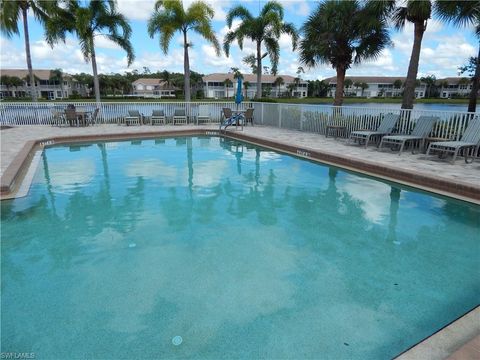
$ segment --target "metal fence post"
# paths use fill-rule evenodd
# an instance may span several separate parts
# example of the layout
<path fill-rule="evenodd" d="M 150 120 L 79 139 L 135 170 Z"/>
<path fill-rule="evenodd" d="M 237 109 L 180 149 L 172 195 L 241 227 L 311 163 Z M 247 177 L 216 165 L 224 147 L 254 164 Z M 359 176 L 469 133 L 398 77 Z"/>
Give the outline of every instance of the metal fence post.
<path fill-rule="evenodd" d="M 282 105 L 280 104 L 278 104 L 279 108 L 279 114 L 278 123 L 278 127 L 281 128 L 282 126 Z"/>

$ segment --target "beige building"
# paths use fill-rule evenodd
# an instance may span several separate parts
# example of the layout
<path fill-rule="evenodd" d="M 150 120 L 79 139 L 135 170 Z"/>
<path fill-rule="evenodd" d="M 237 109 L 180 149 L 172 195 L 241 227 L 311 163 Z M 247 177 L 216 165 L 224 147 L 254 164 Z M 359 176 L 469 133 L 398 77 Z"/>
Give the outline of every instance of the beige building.
<path fill-rule="evenodd" d="M 262 89 L 266 97 L 279 97 L 288 95 L 302 98 L 307 96 L 308 83 L 304 80 L 300 80 L 297 84 L 294 77 L 289 75 L 262 75 Z M 237 80 L 234 78 L 233 73 L 214 73 L 203 77 L 203 84 L 204 94 L 206 98 L 226 98 L 235 96 Z M 257 75 L 252 74 L 244 74 L 243 83 L 248 82 L 249 84 L 245 94 L 245 88 L 243 85 L 243 95 L 247 98 L 254 98 L 256 94 Z M 275 85 L 275 82 L 278 77 L 282 78 L 284 82 L 283 84 L 279 86 Z M 229 79 L 232 83 L 229 87 L 225 83 L 225 79 Z M 290 88 L 291 83 L 295 85 L 294 87 Z"/>
<path fill-rule="evenodd" d="M 437 80 L 437 86 L 439 86 L 440 98 L 450 98 L 453 96 L 468 97 L 472 89 L 472 82 L 470 79 L 463 77 L 450 77 L 446 78 Z"/>
<path fill-rule="evenodd" d="M 406 78 L 400 76 L 396 77 L 362 76 L 347 76 L 346 79 L 352 80 L 353 84 L 358 83 L 366 83 L 369 87 L 362 89 L 361 87 L 353 85 L 349 87 L 344 87 L 344 94 L 347 96 L 361 96 L 369 98 L 372 97 L 392 97 L 401 96 L 403 91 L 403 85 Z M 336 87 L 337 81 L 336 77 L 331 77 L 323 80 L 329 84 L 328 96 L 333 97 L 335 96 Z M 424 98 L 426 91 L 426 85 L 422 83 L 415 88 L 415 98 Z M 395 87 L 396 80 L 400 80 L 402 85 L 399 87 Z"/>
<path fill-rule="evenodd" d="M 166 82 L 160 79 L 150 78 L 140 78 L 132 83 L 133 95 L 138 96 L 142 96 L 148 98 L 165 98 L 163 97 L 171 98 L 176 96 L 175 94 L 176 88 L 172 85 L 170 85 Z"/>
<path fill-rule="evenodd" d="M 62 82 L 53 78 L 53 74 L 51 70 L 33 70 L 35 81 L 35 90 L 37 93 L 38 98 L 53 100 L 68 98 L 69 96 L 77 94 L 83 97 L 87 96 L 89 90 L 87 85 L 79 83 L 71 75 L 64 73 L 62 75 Z M 31 89 L 29 73 L 27 69 L 2 69 L 0 72 L 0 76 L 16 77 L 23 81 L 22 86 L 9 86 L 2 83 L 0 86 L 0 98 L 16 98 L 29 97 Z"/>

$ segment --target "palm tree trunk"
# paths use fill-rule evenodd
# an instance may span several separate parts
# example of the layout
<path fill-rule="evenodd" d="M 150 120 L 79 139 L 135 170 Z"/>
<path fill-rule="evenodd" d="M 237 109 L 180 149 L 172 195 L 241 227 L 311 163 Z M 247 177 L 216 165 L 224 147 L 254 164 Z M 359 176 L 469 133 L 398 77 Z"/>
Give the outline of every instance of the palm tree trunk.
<path fill-rule="evenodd" d="M 97 108 L 99 108 L 101 103 L 100 93 L 100 89 L 98 75 L 95 50 L 93 44 L 93 40 L 92 38 L 91 55 L 91 59 L 93 72 L 94 80 L 94 89 L 96 100 Z"/>
<path fill-rule="evenodd" d="M 415 96 L 415 91 L 416 79 L 418 71 L 419 62 L 421 46 L 423 36 L 426 26 L 425 22 L 421 21 L 414 22 L 414 41 L 406 80 L 405 80 L 403 97 L 401 109 L 412 109 Z"/>
<path fill-rule="evenodd" d="M 478 93 L 479 89 L 480 73 L 480 46 L 479 48 L 479 53 L 478 53 L 475 72 L 472 83 L 472 88 L 470 93 L 468 109 L 469 112 L 475 112 L 476 110 L 476 106 Z"/>
<path fill-rule="evenodd" d="M 35 85 L 35 79 L 33 73 L 32 63 L 31 59 L 30 46 L 29 35 L 27 15 L 27 8 L 22 6 L 22 14 L 24 30 L 25 47 L 26 53 L 27 68 L 28 68 L 31 87 L 31 93 L 32 99 L 35 103 L 38 99 Z"/>
<path fill-rule="evenodd" d="M 255 99 L 260 99 L 262 96 L 262 85 L 261 81 L 262 77 L 262 69 L 261 50 L 261 42 L 257 40 L 257 87 Z"/>
<path fill-rule="evenodd" d="M 185 101 L 188 102 L 191 100 L 190 91 L 190 74 L 189 59 L 187 34 L 186 30 L 183 30 L 184 40 L 184 77 Z"/>
<path fill-rule="evenodd" d="M 337 76 L 337 84 L 335 93 L 335 97 L 333 105 L 336 106 L 342 106 L 343 102 L 343 92 L 345 77 L 346 71 L 345 66 L 341 65 L 342 66 L 337 66 L 336 70 Z"/>

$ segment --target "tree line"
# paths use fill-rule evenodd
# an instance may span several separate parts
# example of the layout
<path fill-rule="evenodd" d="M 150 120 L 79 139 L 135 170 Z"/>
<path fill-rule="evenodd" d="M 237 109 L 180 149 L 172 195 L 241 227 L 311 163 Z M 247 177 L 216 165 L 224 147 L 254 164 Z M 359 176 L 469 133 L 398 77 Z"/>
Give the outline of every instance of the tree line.
<path fill-rule="evenodd" d="M 249 38 L 255 45 L 255 52 L 243 59 L 257 75 L 257 98 L 262 96 L 262 81 L 263 59 L 269 58 L 272 73 L 276 74 L 280 55 L 279 36 L 286 33 L 291 36 L 293 52 L 298 49 L 301 64 L 312 68 L 320 64 L 329 64 L 336 70 L 337 82 L 334 105 L 343 105 L 343 91 L 347 70 L 353 65 L 378 58 L 384 49 L 392 45 L 388 29 L 391 24 L 398 30 L 402 30 L 408 22 L 414 25 L 414 39 L 403 93 L 402 108 L 409 109 L 413 107 L 422 40 L 431 16 L 459 27 L 474 25 L 476 36 L 480 38 L 480 1 L 452 1 L 410 0 L 400 3 L 393 0 L 340 1 L 325 0 L 320 2 L 300 29 L 284 21 L 284 10 L 282 5 L 275 1 L 267 1 L 256 17 L 243 5 L 234 6 L 227 12 L 226 23 L 230 30 L 223 40 L 223 50 L 228 57 L 234 41 L 242 50 L 244 40 Z M 30 76 L 30 83 L 34 84 L 30 50 L 27 15 L 30 10 L 43 26 L 47 42 L 52 46 L 65 41 L 67 33 L 77 36 L 84 59 L 92 64 L 93 86 L 97 103 L 100 103 L 100 79 L 97 68 L 95 47 L 96 37 L 102 35 L 117 44 L 126 52 L 128 65 L 132 64 L 135 57 L 130 39 L 132 30 L 125 16 L 118 12 L 115 0 L 93 0 L 87 3 L 77 0 L 19 0 L 1 2 L 0 29 L 8 36 L 19 34 L 18 23 L 22 20 L 25 37 L 26 60 Z M 152 14 L 147 23 L 147 31 L 151 38 L 158 36 L 160 49 L 167 55 L 172 38 L 178 32 L 182 35 L 184 54 L 184 90 L 186 102 L 191 100 L 191 75 L 189 55 L 189 34 L 195 32 L 212 45 L 217 56 L 221 53 L 221 46 L 212 27 L 214 8 L 202 1 L 195 1 L 185 8 L 181 0 L 157 0 L 152 9 Z M 469 111 L 475 111 L 480 75 L 480 46 L 472 78 L 473 88 L 470 95 Z M 233 30 L 232 26 L 235 19 L 240 20 L 240 25 Z M 32 99 L 36 101 L 36 92 L 32 90 Z"/>

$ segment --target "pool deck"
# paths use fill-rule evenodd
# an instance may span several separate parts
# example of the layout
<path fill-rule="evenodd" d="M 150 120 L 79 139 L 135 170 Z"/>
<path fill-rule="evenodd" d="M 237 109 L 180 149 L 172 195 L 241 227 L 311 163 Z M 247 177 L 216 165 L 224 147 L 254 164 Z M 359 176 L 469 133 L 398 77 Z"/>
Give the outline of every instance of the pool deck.
<path fill-rule="evenodd" d="M 233 130 L 226 132 L 231 136 L 269 146 L 292 153 L 296 155 L 338 165 L 345 168 L 359 171 L 386 179 L 426 189 L 433 188 L 436 192 L 475 202 L 480 204 L 480 160 L 467 165 L 461 157 L 453 164 L 437 157 L 420 154 L 414 155 L 405 150 L 401 156 L 388 150 L 380 151 L 374 146 L 370 146 L 366 149 L 362 146 L 346 144 L 346 140 L 329 138 L 319 134 L 261 126 L 248 126 L 242 131 Z M 218 125 L 150 126 L 133 126 L 101 125 L 77 128 L 68 127 L 32 126 L 20 126 L 0 131 L 1 146 L 0 161 L 0 173 L 3 193 L 6 185 L 18 171 L 19 165 L 30 151 L 35 141 L 66 138 L 71 142 L 77 137 L 89 137 L 93 140 L 99 136 L 112 137 L 144 136 L 182 131 L 218 131 Z"/>
<path fill-rule="evenodd" d="M 457 186 L 468 188 L 475 198 L 463 197 L 472 202 L 480 203 L 480 160 L 468 165 L 460 157 L 453 165 L 446 161 L 433 156 L 427 157 L 423 154 L 413 155 L 409 152 L 405 152 L 400 156 L 388 150 L 381 152 L 374 146 L 364 147 L 347 145 L 345 139 L 334 139 L 318 134 L 260 126 L 249 126 L 240 131 L 227 131 L 229 136 L 276 148 L 306 158 L 333 163 L 338 159 L 341 166 L 376 175 L 374 170 L 386 169 L 384 178 L 396 180 L 395 175 L 407 173 L 427 181 L 423 188 L 428 188 L 428 181 L 438 180 L 453 188 Z M 15 176 L 22 170 L 37 143 L 53 139 L 55 143 L 82 140 L 88 141 L 102 138 L 119 139 L 136 137 L 152 137 L 176 133 L 180 131 L 201 134 L 215 133 L 218 129 L 218 125 L 150 126 L 133 126 L 101 125 L 79 128 L 64 128 L 30 125 L 32 126 L 18 126 L 0 131 L 1 150 L 0 155 L 0 173 L 2 188 L 15 180 Z M 480 308 L 477 308 L 401 355 L 400 359 L 475 359 L 480 358 Z M 460 191 L 454 197 L 462 198 Z M 358 165 L 364 163 L 364 171 Z M 408 179 L 399 181 L 408 184 Z M 448 191 L 437 191 L 448 195 Z M 356 166 L 350 167 L 350 162 Z"/>

